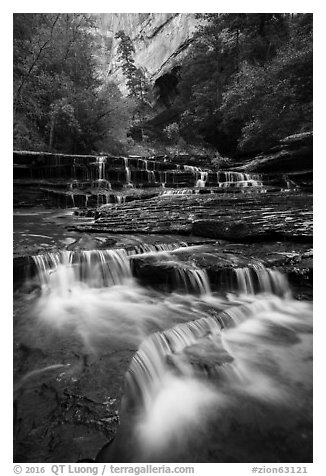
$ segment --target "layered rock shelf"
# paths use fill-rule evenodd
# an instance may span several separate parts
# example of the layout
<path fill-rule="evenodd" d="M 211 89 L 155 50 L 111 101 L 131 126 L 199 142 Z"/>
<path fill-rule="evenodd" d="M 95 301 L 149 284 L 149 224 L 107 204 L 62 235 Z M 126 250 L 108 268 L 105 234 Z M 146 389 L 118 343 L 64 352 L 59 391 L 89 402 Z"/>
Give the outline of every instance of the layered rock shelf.
<path fill-rule="evenodd" d="M 188 155 L 175 157 L 160 156 L 148 158 L 135 156 L 125 157 L 79 155 L 75 156 L 42 152 L 14 151 L 14 181 L 15 193 L 14 205 L 18 207 L 49 204 L 56 207 L 67 208 L 94 208 L 105 204 L 126 202 L 141 198 L 149 198 L 162 192 L 171 193 L 176 189 L 190 193 L 208 193 L 212 191 L 216 193 L 238 192 L 243 189 L 263 188 L 262 176 L 258 174 L 252 174 L 227 170 L 221 170 L 213 166 L 209 157 L 193 157 Z"/>
<path fill-rule="evenodd" d="M 299 188 L 307 191 L 312 192 L 313 182 L 313 134 L 310 130 L 309 132 L 300 133 L 289 136 L 279 141 L 279 144 L 267 151 L 260 154 L 246 162 L 242 161 L 238 168 L 234 162 L 232 166 L 234 170 L 249 173 L 256 173 L 263 174 L 265 184 L 270 185 L 281 185 L 285 183 L 288 189 L 292 189 Z"/>
<path fill-rule="evenodd" d="M 299 326 L 311 306 L 313 269 L 312 232 L 312 195 L 302 179 L 309 181 L 309 172 L 294 170 L 294 158 L 287 170 L 266 166 L 277 159 L 269 157 L 237 167 L 235 161 L 221 171 L 209 158 L 183 157 L 138 157 L 74 156 L 20 151 L 14 154 L 14 245 L 15 335 L 14 362 L 16 378 L 15 389 L 15 461 L 73 461 L 96 457 L 101 447 L 113 437 L 124 441 L 121 406 L 124 376 L 140 343 L 133 338 L 144 333 L 131 330 L 132 339 L 120 344 L 120 334 L 149 315 L 148 334 L 170 328 L 187 319 L 185 334 L 204 317 L 209 322 L 215 318 L 222 325 L 234 315 L 235 323 L 240 310 L 245 317 L 252 302 L 254 315 L 258 306 L 267 306 L 266 316 L 281 311 L 283 303 L 303 310 Z M 212 378 L 232 360 L 226 352 L 222 353 L 209 336 L 205 342 L 202 337 L 186 349 L 187 360 L 199 375 Z M 285 346 L 302 342 L 288 328 L 276 329 L 274 321 L 267 337 L 269 343 L 274 339 Z M 304 456 L 301 446 L 310 454 L 306 439 L 310 426 L 304 421 L 298 431 L 295 417 L 291 416 L 299 442 L 293 445 Z M 37 310 L 47 302 L 45 323 L 38 327 Z M 113 335 L 114 327 L 96 327 L 108 322 L 108 316 L 118 322 L 118 335 Z M 281 423 L 274 440 L 283 442 L 283 418 L 277 410 Z M 215 456 L 216 442 L 212 439 L 212 458 L 216 463 L 221 454 Z M 267 431 L 266 443 L 256 443 L 266 448 L 270 443 L 270 435 Z M 307 366 L 309 361 L 299 348 L 298 353 Z M 56 329 L 45 332 L 52 320 Z M 88 350 L 88 341 L 99 346 Z M 175 332 L 179 343 L 180 330 L 179 326 Z M 300 414 L 306 412 L 305 400 Z M 303 386 L 300 378 L 297 389 Z M 235 440 L 238 445 L 238 429 Z"/>
<path fill-rule="evenodd" d="M 135 202 L 118 206 L 102 207 L 97 213 L 97 217 L 93 223 L 73 227 L 74 230 L 90 232 L 121 233 L 149 233 L 194 235 L 240 242 L 283 239 L 305 242 L 312 242 L 312 196 L 307 194 L 291 193 L 284 193 L 278 194 L 238 194 L 234 196 L 226 195 L 203 194 L 185 195 L 163 195 L 141 202 Z"/>
<path fill-rule="evenodd" d="M 177 288 L 176 278 L 176 269 L 198 269 L 205 270 L 209 279 L 212 291 L 225 292 L 237 289 L 236 276 L 236 269 L 254 269 L 262 264 L 267 269 L 280 271 L 286 275 L 297 298 L 311 299 L 312 295 L 312 284 L 313 254 L 311 246 L 307 244 L 284 243 L 280 242 L 264 244 L 234 244 L 219 240 L 219 242 L 187 247 L 174 251 L 165 256 L 159 255 L 141 255 L 131 257 L 133 275 L 144 285 L 153 287 L 159 290 L 170 291 Z"/>

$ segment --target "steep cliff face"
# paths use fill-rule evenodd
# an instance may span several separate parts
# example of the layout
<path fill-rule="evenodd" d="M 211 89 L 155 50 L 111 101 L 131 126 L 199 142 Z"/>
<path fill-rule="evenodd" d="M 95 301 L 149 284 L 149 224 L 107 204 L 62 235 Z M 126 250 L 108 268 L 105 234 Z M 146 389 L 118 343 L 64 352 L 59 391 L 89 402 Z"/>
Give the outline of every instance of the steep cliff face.
<path fill-rule="evenodd" d="M 108 69 L 109 77 L 118 84 L 123 93 L 126 93 L 125 81 L 122 72 L 117 55 L 118 42 L 115 38 L 116 31 L 123 30 L 132 38 L 135 50 L 135 64 L 142 69 L 152 84 L 158 79 L 171 72 L 174 68 L 180 64 L 190 44 L 198 22 L 193 13 L 114 13 L 108 14 L 98 14 L 98 20 L 102 36 L 107 42 L 112 40 L 112 45 L 109 59 Z"/>

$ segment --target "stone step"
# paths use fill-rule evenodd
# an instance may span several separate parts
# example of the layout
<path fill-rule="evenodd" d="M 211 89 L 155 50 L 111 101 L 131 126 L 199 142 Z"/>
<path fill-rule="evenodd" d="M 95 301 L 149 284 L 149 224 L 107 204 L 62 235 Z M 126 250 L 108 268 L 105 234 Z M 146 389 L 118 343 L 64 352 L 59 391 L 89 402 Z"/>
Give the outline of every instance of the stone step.
<path fill-rule="evenodd" d="M 141 202 L 122 205 L 110 209 L 98 210 L 100 215 L 93 225 L 77 226 L 79 231 L 101 230 L 101 232 L 117 232 L 112 229 L 114 228 L 123 234 L 128 232 L 141 233 L 144 229 L 147 233 L 159 231 L 163 233 L 175 232 L 186 233 L 192 233 L 198 236 L 206 236 L 217 239 L 240 240 L 261 240 L 284 239 L 308 241 L 312 241 L 312 196 L 304 194 L 299 195 L 294 194 L 283 196 L 272 194 L 268 196 L 262 196 L 258 201 L 257 198 L 242 199 L 219 198 L 208 196 L 172 196 L 167 200 L 157 197 Z"/>

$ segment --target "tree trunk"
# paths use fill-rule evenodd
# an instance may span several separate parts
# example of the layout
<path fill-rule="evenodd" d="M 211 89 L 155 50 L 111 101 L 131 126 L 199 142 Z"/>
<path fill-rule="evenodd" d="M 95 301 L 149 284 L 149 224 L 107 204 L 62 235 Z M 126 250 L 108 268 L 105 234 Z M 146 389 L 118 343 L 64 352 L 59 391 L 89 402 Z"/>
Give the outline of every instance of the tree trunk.
<path fill-rule="evenodd" d="M 49 151 L 51 152 L 52 150 L 54 138 L 55 122 L 55 114 L 53 114 L 53 116 L 51 118 L 50 132 L 49 143 Z"/>
<path fill-rule="evenodd" d="M 217 107 L 221 107 L 220 106 L 222 102 L 222 84 L 221 80 L 220 61 L 220 56 L 218 51 L 217 56 L 217 88 L 216 95 Z"/>

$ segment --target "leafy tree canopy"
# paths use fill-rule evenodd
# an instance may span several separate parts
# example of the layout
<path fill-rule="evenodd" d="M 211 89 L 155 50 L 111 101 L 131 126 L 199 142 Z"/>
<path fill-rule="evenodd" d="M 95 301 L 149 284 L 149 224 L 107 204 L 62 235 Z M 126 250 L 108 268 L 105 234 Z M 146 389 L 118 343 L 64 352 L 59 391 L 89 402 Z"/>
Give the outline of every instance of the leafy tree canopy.
<path fill-rule="evenodd" d="M 280 138 L 293 133 L 312 129 L 312 14 L 280 14 L 198 14 L 202 22 L 198 28 L 194 44 L 182 66 L 178 88 L 179 94 L 174 104 L 179 112 L 179 124 L 181 136 L 188 141 L 205 141 L 214 145 L 223 152 L 229 153 L 258 151 L 276 143 Z"/>
<path fill-rule="evenodd" d="M 99 76 L 96 55 L 98 48 L 98 40 L 95 19 L 89 14 L 54 14 L 14 14 L 14 147 L 23 149 L 50 150 L 78 153 L 95 152 L 101 147 L 125 140 L 129 123 L 128 119 L 130 106 L 121 96 L 115 84 L 104 82 Z"/>

